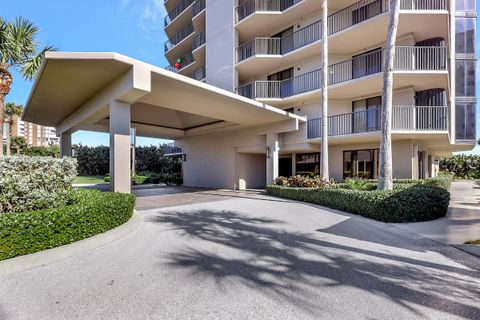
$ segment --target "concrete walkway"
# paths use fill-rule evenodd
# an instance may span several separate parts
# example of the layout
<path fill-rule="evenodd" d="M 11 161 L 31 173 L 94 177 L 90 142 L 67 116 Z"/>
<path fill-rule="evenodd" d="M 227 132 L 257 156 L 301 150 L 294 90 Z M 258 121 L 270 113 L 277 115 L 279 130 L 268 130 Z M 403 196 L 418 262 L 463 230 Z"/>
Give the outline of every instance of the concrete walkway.
<path fill-rule="evenodd" d="M 398 227 L 305 204 L 271 198 L 256 192 L 198 191 L 173 193 L 165 190 L 165 194 L 153 195 L 145 190 L 138 200 L 140 205 L 150 206 L 155 196 L 159 203 L 193 199 L 193 204 L 141 211 L 143 222 L 138 228 L 123 238 L 100 248 L 48 265 L 0 278 L 0 319 L 260 319 L 480 319 L 480 260 L 457 249 L 422 237 Z"/>
<path fill-rule="evenodd" d="M 411 231 L 433 240 L 446 244 L 461 244 L 469 240 L 480 239 L 480 186 L 473 181 L 464 180 L 466 181 L 457 181 L 453 182 L 451 190 L 451 201 L 449 211 L 446 217 L 436 220 L 427 222 L 404 224 L 398 225 L 403 229 Z"/>

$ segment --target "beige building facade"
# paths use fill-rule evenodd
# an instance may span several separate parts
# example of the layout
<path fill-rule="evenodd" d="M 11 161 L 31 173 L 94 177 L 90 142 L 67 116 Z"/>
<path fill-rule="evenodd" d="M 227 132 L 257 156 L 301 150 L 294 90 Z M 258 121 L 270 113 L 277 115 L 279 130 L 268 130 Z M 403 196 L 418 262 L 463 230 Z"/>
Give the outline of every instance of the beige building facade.
<path fill-rule="evenodd" d="M 25 143 L 30 146 L 40 146 L 59 145 L 59 139 L 56 134 L 56 131 L 54 127 L 49 127 L 40 125 L 30 122 L 22 121 L 19 116 L 14 115 L 12 121 L 12 137 L 22 137 L 25 139 Z M 5 139 L 5 133 L 4 135 L 4 141 Z"/>
<path fill-rule="evenodd" d="M 188 186 L 237 189 L 262 188 L 280 175 L 315 174 L 320 173 L 320 63 L 321 59 L 320 0 L 247 0 L 240 3 L 233 0 L 166 0 L 165 31 L 169 38 L 165 45 L 165 55 L 170 65 L 166 68 L 161 68 L 115 53 L 103 52 L 48 52 L 37 77 L 22 120 L 54 128 L 60 137 L 62 156 L 71 156 L 71 137 L 78 129 L 110 133 L 111 186 L 114 191 L 130 192 L 130 129 L 134 128 L 138 136 L 172 139 L 182 149 L 184 184 Z M 475 0 L 402 0 L 394 70 L 393 147 L 393 171 L 396 178 L 426 178 L 438 174 L 438 157 L 451 155 L 455 151 L 471 150 L 475 144 L 475 81 Z M 328 72 L 329 108 L 329 157 L 330 175 L 338 181 L 353 176 L 376 178 L 378 173 L 383 58 L 391 2 L 386 0 L 329 0 L 329 68 Z"/>
<path fill-rule="evenodd" d="M 278 136 L 278 175 L 319 174 L 321 95 L 320 85 L 321 45 L 321 1 L 315 0 L 219 0 L 193 1 L 167 0 L 164 5 L 169 13 L 165 21 L 165 30 L 168 37 L 165 56 L 171 64 L 170 70 L 189 77 L 189 68 L 199 64 L 206 69 L 204 81 L 243 96 L 306 118 L 298 131 L 283 133 Z M 394 176 L 398 178 L 425 178 L 434 176 L 438 171 L 438 158 L 456 151 L 471 150 L 475 144 L 475 31 L 476 9 L 474 0 L 402 0 L 394 69 L 393 152 Z M 382 80 L 386 33 L 389 20 L 390 1 L 386 0 L 329 1 L 328 23 L 329 45 L 328 69 L 329 109 L 329 164 L 331 177 L 339 180 L 352 176 L 376 178 L 378 174 Z M 183 139 L 177 141 L 187 155 L 199 145 L 214 145 L 232 149 L 231 163 L 250 158 L 252 170 L 262 174 L 255 164 L 255 157 L 265 156 L 265 142 L 240 131 L 226 141 L 223 137 L 207 136 L 193 140 Z M 205 41 L 201 46 L 202 54 L 196 61 L 194 39 L 201 36 Z M 175 66 L 176 58 L 191 55 L 195 58 L 186 64 Z M 222 184 L 206 183 L 212 187 L 239 187 L 238 183 Z M 185 171 L 198 170 L 195 164 L 186 162 Z M 186 177 L 187 184 L 197 185 L 199 180 Z M 192 24 L 187 33 L 182 27 Z M 247 187 L 255 187 L 256 183 L 247 183 Z M 193 10 L 200 6 L 203 10 Z"/>

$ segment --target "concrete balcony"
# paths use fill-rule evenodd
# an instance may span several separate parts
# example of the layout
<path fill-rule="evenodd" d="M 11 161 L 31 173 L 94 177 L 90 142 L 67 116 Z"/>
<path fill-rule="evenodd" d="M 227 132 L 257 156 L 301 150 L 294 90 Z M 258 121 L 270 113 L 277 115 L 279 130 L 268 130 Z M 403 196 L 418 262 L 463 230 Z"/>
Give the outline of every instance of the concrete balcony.
<path fill-rule="evenodd" d="M 394 106 L 392 116 L 392 133 L 399 134 L 448 134 L 449 123 L 448 122 L 448 108 L 444 106 Z M 363 135 L 371 133 L 379 133 L 381 121 L 381 108 L 372 109 L 330 116 L 328 118 L 328 133 L 329 137 L 335 137 L 357 135 Z M 307 139 L 311 140 L 321 138 L 321 117 L 314 119 L 309 119 L 307 123 Z"/>
<path fill-rule="evenodd" d="M 396 54 L 394 66 L 394 88 L 413 86 L 420 90 L 430 87 L 448 88 L 447 47 L 396 47 Z M 351 99 L 358 97 L 381 92 L 384 52 L 382 48 L 329 66 L 328 80 L 329 90 L 329 97 L 333 99 Z M 299 102 L 306 99 L 320 99 L 321 69 L 313 71 L 281 81 L 255 81 L 239 87 L 235 90 L 240 95 L 276 106 L 282 106 Z"/>
<path fill-rule="evenodd" d="M 178 57 L 186 53 L 187 52 L 191 52 L 193 48 L 193 38 L 195 34 L 195 31 L 192 23 L 187 25 L 179 32 L 173 37 L 166 41 L 164 47 L 166 59 L 171 63 L 174 63 L 174 60 Z"/>
<path fill-rule="evenodd" d="M 206 0 L 196 0 L 193 6 L 193 15 L 192 22 L 194 26 L 195 30 L 199 31 L 200 30 L 205 30 L 206 10 L 205 11 L 206 5 Z"/>
<path fill-rule="evenodd" d="M 297 31 L 292 35 L 282 38 L 257 37 L 247 41 L 236 49 L 236 61 L 241 77 L 245 79 L 270 70 L 274 70 L 292 62 L 307 59 L 319 54 L 321 47 L 321 20 Z M 346 54 L 376 45 L 385 41 L 388 22 L 388 12 L 390 8 L 390 2 L 386 0 L 362 0 L 332 14 L 328 17 L 329 37 L 329 51 L 333 54 Z M 419 38 L 425 39 L 433 37 L 442 37 L 448 40 L 448 25 L 444 17 L 448 14 L 448 0 L 433 1 L 425 0 L 401 0 L 401 11 L 398 35 L 415 33 Z M 254 28 L 257 36 L 259 30 L 270 30 L 273 21 L 262 29 Z M 285 27 L 288 21 L 276 16 L 276 21 L 284 21 L 282 26 Z"/>
<path fill-rule="evenodd" d="M 168 12 L 164 19 L 164 23 L 165 31 L 168 36 L 172 36 L 178 32 L 182 27 L 191 22 L 192 16 L 192 8 L 195 0 L 182 0 L 174 9 Z"/>
<path fill-rule="evenodd" d="M 193 49 L 192 53 L 195 60 L 195 61 L 204 63 L 205 62 L 206 54 L 206 45 L 205 47 L 206 37 L 205 32 L 201 32 L 197 34 L 196 34 L 194 38 L 193 39 Z"/>
<path fill-rule="evenodd" d="M 192 54 L 191 53 L 182 57 L 183 61 L 181 67 L 177 69 L 175 66 L 170 65 L 165 68 L 165 69 L 175 73 L 181 74 L 186 76 L 190 76 L 196 64 L 196 62 Z"/>

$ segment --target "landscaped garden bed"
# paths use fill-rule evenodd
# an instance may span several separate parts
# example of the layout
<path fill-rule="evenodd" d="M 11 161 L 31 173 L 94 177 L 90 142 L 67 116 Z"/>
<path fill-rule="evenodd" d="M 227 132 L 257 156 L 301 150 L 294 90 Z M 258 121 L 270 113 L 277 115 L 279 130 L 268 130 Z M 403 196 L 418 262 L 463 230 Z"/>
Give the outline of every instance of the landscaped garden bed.
<path fill-rule="evenodd" d="M 325 182 L 318 178 L 296 177 L 288 178 L 278 178 L 275 184 L 267 187 L 267 193 L 274 196 L 315 204 L 359 215 L 380 221 L 395 223 L 425 221 L 436 219 L 445 216 L 448 209 L 450 198 L 449 188 L 451 180 L 451 175 L 443 175 L 435 179 L 419 180 L 398 180 L 394 182 L 394 190 L 386 191 L 373 190 L 374 181 L 364 181 L 364 187 L 352 187 L 353 183 L 349 182 L 338 184 L 331 182 Z"/>
<path fill-rule="evenodd" d="M 114 228 L 128 221 L 133 213 L 135 202 L 135 196 L 124 194 L 83 189 L 72 189 L 72 182 L 76 174 L 76 161 L 70 158 L 60 159 L 45 157 L 20 157 L 0 157 L 0 260 L 3 260 L 64 245 L 99 234 Z"/>

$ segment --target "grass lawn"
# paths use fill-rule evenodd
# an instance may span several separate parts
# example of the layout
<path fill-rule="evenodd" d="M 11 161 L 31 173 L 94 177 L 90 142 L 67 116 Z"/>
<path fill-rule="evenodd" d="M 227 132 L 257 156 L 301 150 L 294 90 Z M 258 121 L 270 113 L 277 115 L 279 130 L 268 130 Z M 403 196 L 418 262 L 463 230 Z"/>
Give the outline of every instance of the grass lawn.
<path fill-rule="evenodd" d="M 108 183 L 104 181 L 104 177 L 102 176 L 76 176 L 74 182 L 72 183 L 77 184 L 103 184 Z"/>
<path fill-rule="evenodd" d="M 471 244 L 480 245 L 480 239 L 476 239 L 478 240 L 471 240 L 464 243 L 466 244 Z"/>

